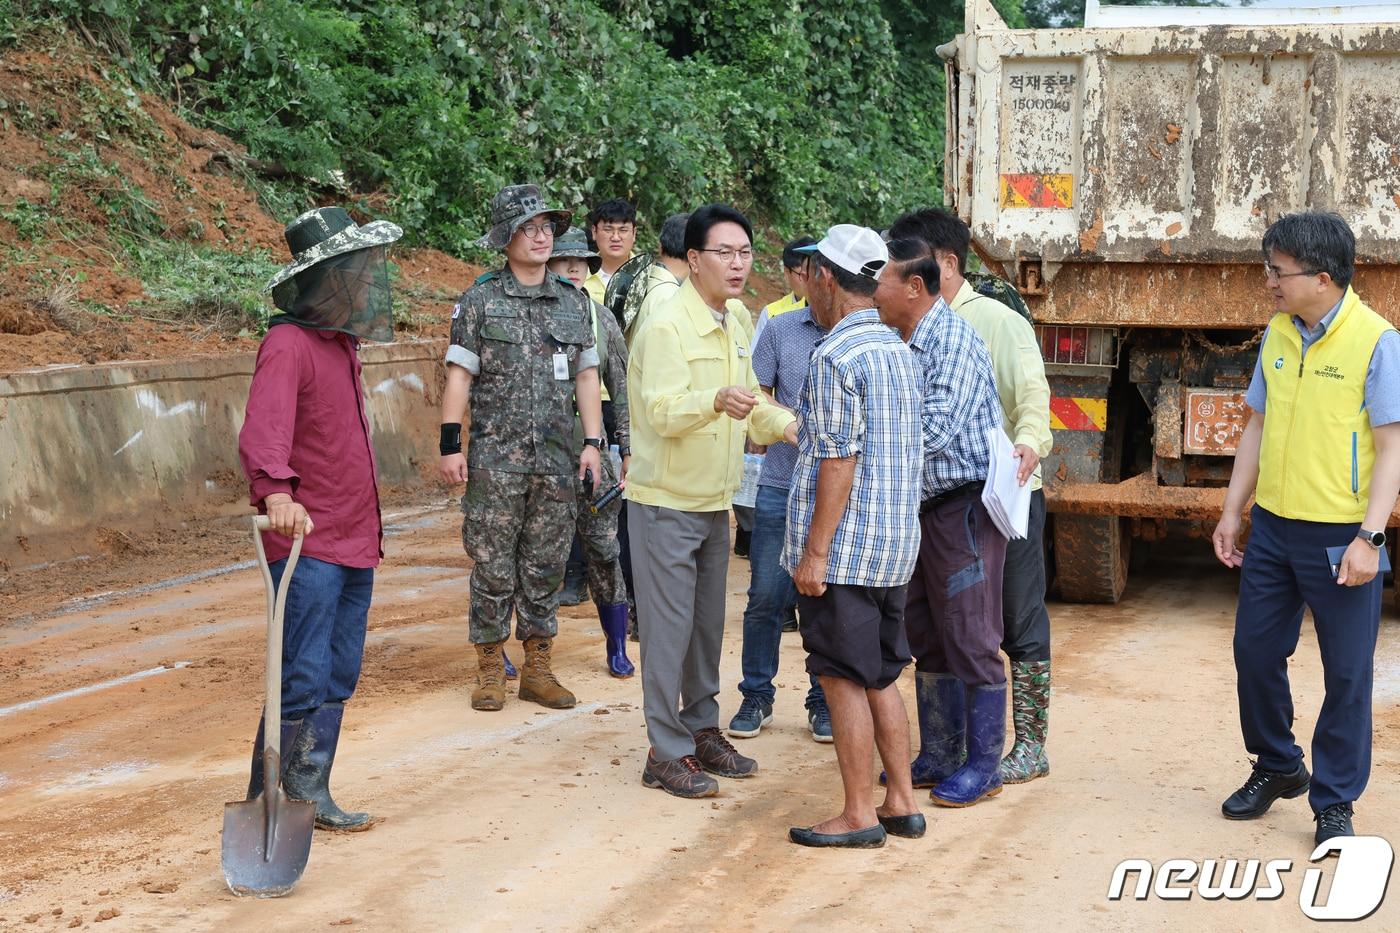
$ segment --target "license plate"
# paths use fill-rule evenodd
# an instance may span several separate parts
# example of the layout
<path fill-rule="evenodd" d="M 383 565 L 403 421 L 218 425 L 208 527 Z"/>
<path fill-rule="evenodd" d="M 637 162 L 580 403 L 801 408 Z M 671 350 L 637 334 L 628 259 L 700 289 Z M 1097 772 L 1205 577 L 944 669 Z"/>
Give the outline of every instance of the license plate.
<path fill-rule="evenodd" d="M 1183 449 L 1186 454 L 1207 455 L 1234 455 L 1249 416 L 1249 409 L 1245 402 L 1245 393 L 1234 390 L 1204 389 L 1187 389 L 1185 403 L 1185 432 Z"/>

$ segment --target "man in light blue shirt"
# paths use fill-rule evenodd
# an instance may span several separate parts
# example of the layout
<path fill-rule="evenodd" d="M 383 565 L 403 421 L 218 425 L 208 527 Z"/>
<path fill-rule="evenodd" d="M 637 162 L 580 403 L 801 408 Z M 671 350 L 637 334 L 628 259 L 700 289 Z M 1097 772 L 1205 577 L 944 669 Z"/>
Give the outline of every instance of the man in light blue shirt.
<path fill-rule="evenodd" d="M 763 727 L 771 723 L 776 691 L 773 681 L 778 671 L 783 613 L 793 605 L 797 593 L 790 576 L 778 563 L 785 535 L 789 487 L 798 449 L 784 442 L 768 446 L 758 483 L 750 545 L 751 583 L 743 619 L 742 681 L 738 686 L 744 700 L 726 730 L 730 736 L 745 738 L 757 736 Z M 794 410 L 798 407 L 812 353 L 827 332 L 813 319 L 810 309 L 805 307 L 775 317 L 756 341 L 752 366 L 761 387 L 781 406 Z M 817 742 L 831 742 L 830 714 L 819 683 L 813 676 L 806 702 L 810 732 Z"/>

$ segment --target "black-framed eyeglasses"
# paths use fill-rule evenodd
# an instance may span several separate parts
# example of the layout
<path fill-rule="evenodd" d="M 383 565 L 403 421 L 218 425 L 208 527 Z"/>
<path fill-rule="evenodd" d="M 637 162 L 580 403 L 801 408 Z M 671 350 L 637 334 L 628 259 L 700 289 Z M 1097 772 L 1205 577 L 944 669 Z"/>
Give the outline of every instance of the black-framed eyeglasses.
<path fill-rule="evenodd" d="M 1263 263 L 1265 272 L 1266 280 L 1275 281 L 1289 277 L 1318 275 L 1320 270 L 1307 270 L 1296 272 L 1283 272 L 1277 267 L 1270 263 Z"/>
<path fill-rule="evenodd" d="M 521 232 L 529 239 L 536 239 L 543 233 L 547 233 L 553 238 L 555 227 L 553 223 L 526 223 L 516 229 Z"/>
<path fill-rule="evenodd" d="M 702 248 L 698 251 L 715 254 L 722 264 L 728 265 L 733 262 L 736 257 L 743 263 L 752 263 L 754 256 L 754 251 L 750 248 L 746 248 L 737 250 L 729 248 Z"/>

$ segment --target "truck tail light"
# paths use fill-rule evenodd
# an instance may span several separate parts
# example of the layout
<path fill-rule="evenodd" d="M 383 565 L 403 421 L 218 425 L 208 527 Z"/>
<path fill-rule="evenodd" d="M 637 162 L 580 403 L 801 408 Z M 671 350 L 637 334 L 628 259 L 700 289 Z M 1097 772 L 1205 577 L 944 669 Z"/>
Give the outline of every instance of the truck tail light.
<path fill-rule="evenodd" d="M 1053 325 L 1035 325 L 1045 363 L 1055 365 L 1078 365 L 1116 367 L 1118 343 L 1116 328 Z"/>

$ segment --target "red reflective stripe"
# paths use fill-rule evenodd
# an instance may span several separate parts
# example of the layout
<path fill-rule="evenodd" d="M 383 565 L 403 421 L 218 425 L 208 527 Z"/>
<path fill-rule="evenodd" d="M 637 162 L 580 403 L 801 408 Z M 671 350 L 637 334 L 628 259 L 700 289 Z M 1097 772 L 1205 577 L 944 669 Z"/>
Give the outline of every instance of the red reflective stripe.
<path fill-rule="evenodd" d="M 1069 430 L 1100 430 L 1093 420 L 1078 405 L 1073 398 L 1061 397 L 1052 397 L 1050 401 L 1050 409 L 1053 415 Z"/>

